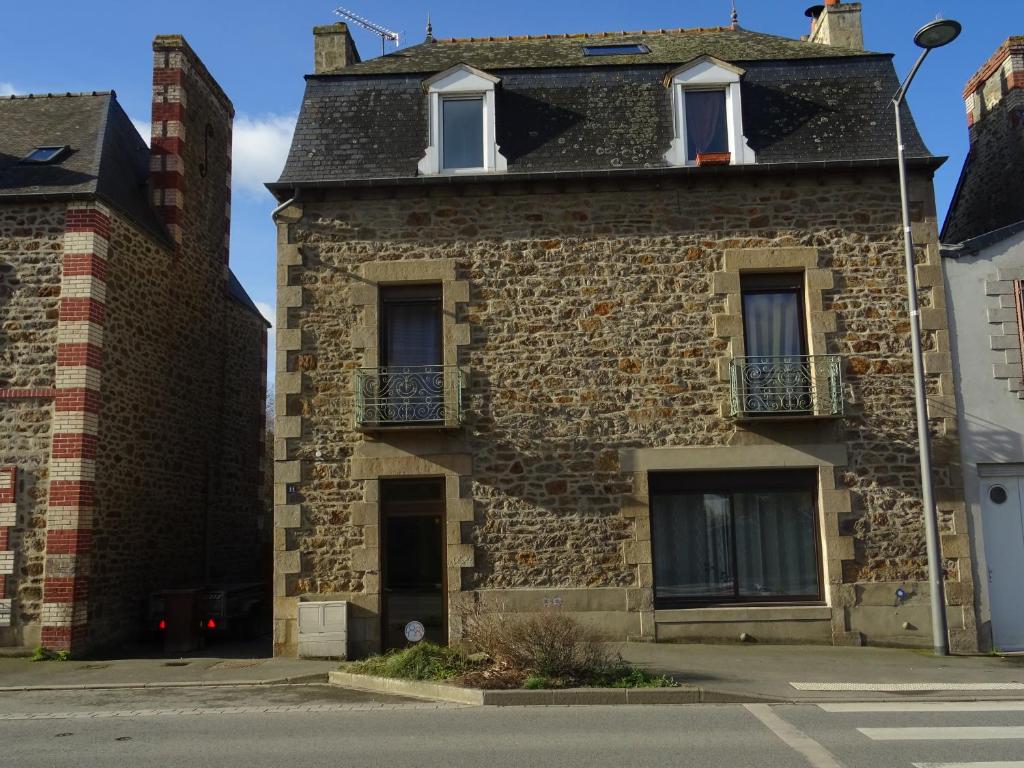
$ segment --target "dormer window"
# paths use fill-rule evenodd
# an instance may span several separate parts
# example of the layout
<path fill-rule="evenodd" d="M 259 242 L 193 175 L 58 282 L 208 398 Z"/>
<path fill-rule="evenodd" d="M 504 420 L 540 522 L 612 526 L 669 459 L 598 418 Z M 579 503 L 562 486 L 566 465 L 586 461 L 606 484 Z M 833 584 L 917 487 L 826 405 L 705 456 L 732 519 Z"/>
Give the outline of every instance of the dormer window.
<path fill-rule="evenodd" d="M 442 114 L 441 127 L 441 170 L 446 171 L 455 171 L 471 169 L 482 169 L 484 165 L 484 99 L 480 96 L 459 97 L 455 96 L 444 96 L 440 101 Z"/>
<path fill-rule="evenodd" d="M 507 163 L 496 143 L 495 104 L 495 88 L 501 79 L 467 65 L 459 65 L 427 79 L 423 84 L 427 94 L 429 109 L 429 144 L 418 166 L 419 173 L 427 175 L 478 173 L 506 171 Z"/>
<path fill-rule="evenodd" d="M 49 164 L 54 163 L 62 159 L 70 150 L 69 145 L 62 145 L 60 146 L 46 146 L 36 147 L 26 156 L 20 162 L 27 164 Z"/>
<path fill-rule="evenodd" d="M 755 163 L 755 155 L 748 145 L 743 134 L 740 80 L 745 71 L 710 56 L 703 56 L 669 73 L 665 79 L 666 86 L 670 89 L 673 113 L 674 137 L 671 147 L 665 155 L 666 162 L 678 166 L 731 165 Z"/>

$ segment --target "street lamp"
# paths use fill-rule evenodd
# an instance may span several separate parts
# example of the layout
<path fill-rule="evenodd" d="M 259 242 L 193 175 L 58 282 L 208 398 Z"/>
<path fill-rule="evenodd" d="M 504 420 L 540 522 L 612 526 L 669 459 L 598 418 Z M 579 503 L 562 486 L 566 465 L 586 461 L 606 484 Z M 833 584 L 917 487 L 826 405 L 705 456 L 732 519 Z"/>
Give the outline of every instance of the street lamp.
<path fill-rule="evenodd" d="M 962 26 L 954 20 L 937 20 L 922 27 L 915 35 L 914 42 L 923 50 L 911 71 L 893 98 L 897 135 L 900 186 L 905 247 L 905 258 L 910 316 L 914 374 L 916 416 L 921 470 L 922 494 L 929 576 L 933 643 L 935 654 L 943 656 L 948 655 L 948 642 L 940 542 L 934 497 L 926 398 L 914 253 L 909 206 L 906 162 L 902 128 L 901 109 L 912 81 L 931 50 L 949 44 L 959 36 Z"/>

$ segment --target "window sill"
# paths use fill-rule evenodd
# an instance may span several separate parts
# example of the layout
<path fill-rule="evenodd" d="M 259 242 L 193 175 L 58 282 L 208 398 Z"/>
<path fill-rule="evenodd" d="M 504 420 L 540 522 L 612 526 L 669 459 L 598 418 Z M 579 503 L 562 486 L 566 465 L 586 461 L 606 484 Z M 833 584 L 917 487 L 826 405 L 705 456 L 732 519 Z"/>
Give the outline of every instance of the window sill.
<path fill-rule="evenodd" d="M 831 621 L 832 608 L 821 604 L 777 605 L 766 606 L 725 606 L 661 609 L 655 609 L 655 623 L 670 623 L 693 624 L 747 622 L 810 621 Z"/>
<path fill-rule="evenodd" d="M 462 422 L 410 422 L 397 424 L 356 424 L 356 431 L 363 433 L 402 432 L 439 431 L 454 431 L 462 428 Z"/>
<path fill-rule="evenodd" d="M 733 417 L 737 422 L 750 423 L 773 422 L 801 422 L 832 421 L 844 419 L 844 414 L 825 414 L 803 413 L 778 414 L 770 413 L 761 414 L 759 413 L 741 413 Z"/>

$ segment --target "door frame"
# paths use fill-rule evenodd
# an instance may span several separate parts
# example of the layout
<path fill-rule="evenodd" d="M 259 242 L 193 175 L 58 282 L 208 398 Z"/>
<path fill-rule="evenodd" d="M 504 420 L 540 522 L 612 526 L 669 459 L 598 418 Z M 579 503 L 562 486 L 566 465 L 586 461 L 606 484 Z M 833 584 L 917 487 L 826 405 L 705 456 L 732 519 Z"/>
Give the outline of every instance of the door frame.
<path fill-rule="evenodd" d="M 446 481 L 444 477 L 429 476 L 423 477 L 380 477 L 379 499 L 380 519 L 379 529 L 380 575 L 380 597 L 379 628 L 382 652 L 389 650 L 387 630 L 388 609 L 387 568 L 387 517 L 438 516 L 440 521 L 441 570 L 441 580 L 440 584 L 441 602 L 442 633 L 446 645 L 449 631 L 449 610 L 447 562 L 447 526 Z M 386 500 L 384 487 L 388 484 L 402 481 L 415 482 L 435 481 L 439 486 L 440 492 L 438 501 L 431 500 L 426 502 L 390 502 Z M 397 515 L 393 510 L 398 507 Z"/>

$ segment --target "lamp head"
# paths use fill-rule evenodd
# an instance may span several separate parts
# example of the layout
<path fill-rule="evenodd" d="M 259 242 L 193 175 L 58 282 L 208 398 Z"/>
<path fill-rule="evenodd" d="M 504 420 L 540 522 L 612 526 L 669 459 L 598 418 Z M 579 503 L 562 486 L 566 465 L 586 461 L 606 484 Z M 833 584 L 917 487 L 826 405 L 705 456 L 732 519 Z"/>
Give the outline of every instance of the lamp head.
<path fill-rule="evenodd" d="M 914 43 L 920 47 L 928 50 L 944 46 L 954 41 L 961 33 L 962 27 L 959 22 L 949 19 L 939 19 L 924 26 L 915 34 Z"/>

